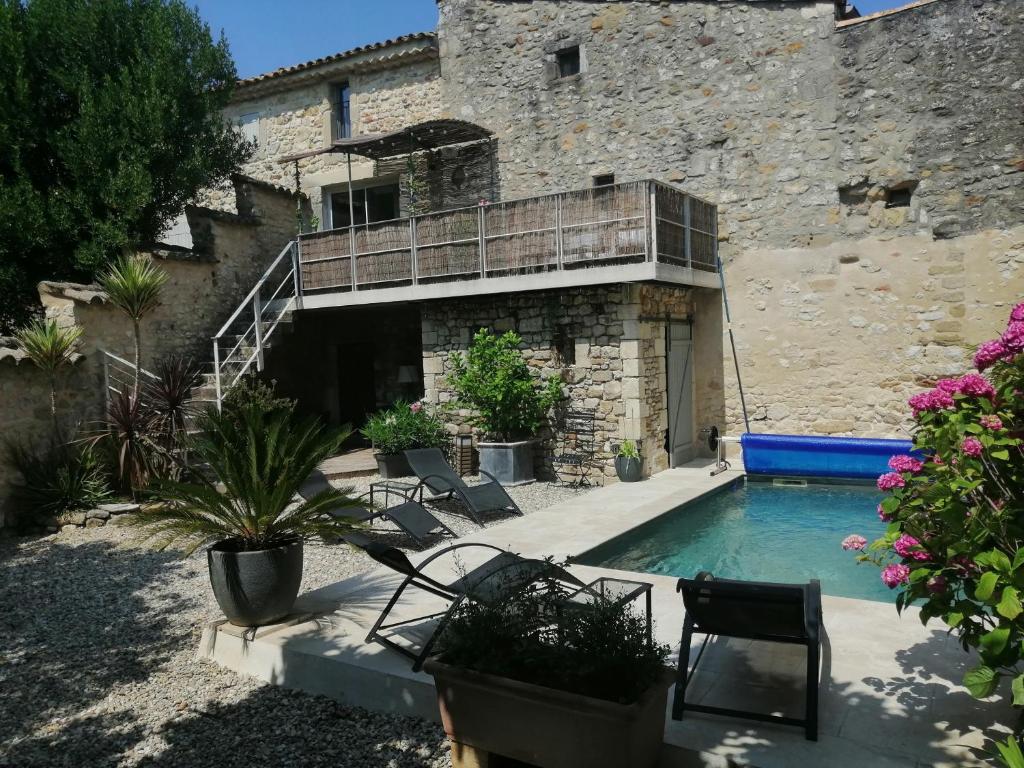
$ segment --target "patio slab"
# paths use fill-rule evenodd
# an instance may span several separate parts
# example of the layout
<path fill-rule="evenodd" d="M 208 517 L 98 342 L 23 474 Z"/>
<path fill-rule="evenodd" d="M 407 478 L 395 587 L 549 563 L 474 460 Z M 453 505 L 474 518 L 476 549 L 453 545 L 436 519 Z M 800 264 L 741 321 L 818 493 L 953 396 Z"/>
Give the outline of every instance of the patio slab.
<path fill-rule="evenodd" d="M 1014 716 L 1006 703 L 975 701 L 958 683 L 971 660 L 938 624 L 922 627 L 913 608 L 898 617 L 892 604 L 826 596 L 822 599 L 826 640 L 823 648 L 819 742 L 807 742 L 799 729 L 688 713 L 684 721 L 667 721 L 662 765 L 666 768 L 752 766 L 779 768 L 799 765 L 840 767 L 872 764 L 877 768 L 912 768 L 986 765 L 973 750 L 983 743 L 982 731 L 1000 737 Z M 205 630 L 199 654 L 230 668 L 284 686 L 326 695 L 345 703 L 382 711 L 439 719 L 431 677 L 410 671 L 408 659 L 377 644 L 364 643 L 365 634 L 402 578 L 382 568 L 302 595 L 290 620 L 252 635 L 215 622 Z M 579 554 L 676 507 L 739 480 L 743 473 L 730 472 L 711 478 L 706 464 L 666 471 L 643 483 L 611 485 L 527 516 L 511 520 L 460 540 L 487 543 L 529 555 L 563 558 Z M 803 649 L 754 642 L 717 639 L 710 646 L 692 683 L 688 700 L 799 715 L 803 704 Z M 678 648 L 683 613 L 674 578 L 573 565 L 572 570 L 585 580 L 611 575 L 653 582 L 652 605 L 657 639 Z M 460 565 L 435 568 L 431 573 L 442 581 L 478 561 L 466 552 Z M 430 596 L 412 593 L 405 609 L 420 615 L 435 607 Z M 431 549 L 412 560 L 429 557 Z"/>

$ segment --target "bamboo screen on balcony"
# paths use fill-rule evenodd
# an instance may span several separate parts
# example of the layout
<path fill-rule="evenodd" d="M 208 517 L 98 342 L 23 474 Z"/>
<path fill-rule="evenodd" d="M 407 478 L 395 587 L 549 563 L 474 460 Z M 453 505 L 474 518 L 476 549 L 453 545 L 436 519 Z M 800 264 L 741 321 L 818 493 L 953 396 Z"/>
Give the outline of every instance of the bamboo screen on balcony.
<path fill-rule="evenodd" d="M 563 264 L 569 265 L 600 261 L 645 258 L 648 236 L 646 223 L 648 203 L 648 184 L 644 182 L 630 182 L 604 187 L 598 187 L 565 193 L 561 202 L 562 256 Z"/>

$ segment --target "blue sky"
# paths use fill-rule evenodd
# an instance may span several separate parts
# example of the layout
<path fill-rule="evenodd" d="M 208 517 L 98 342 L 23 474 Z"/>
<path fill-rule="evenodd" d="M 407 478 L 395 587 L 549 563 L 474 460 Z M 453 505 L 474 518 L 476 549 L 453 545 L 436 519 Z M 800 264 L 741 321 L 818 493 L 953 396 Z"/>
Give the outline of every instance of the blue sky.
<path fill-rule="evenodd" d="M 256 0 L 191 0 L 216 34 L 223 29 L 227 37 L 241 78 L 408 33 L 435 29 L 437 19 L 436 0 Z M 904 4 L 909 0 L 853 0 L 863 14 Z"/>

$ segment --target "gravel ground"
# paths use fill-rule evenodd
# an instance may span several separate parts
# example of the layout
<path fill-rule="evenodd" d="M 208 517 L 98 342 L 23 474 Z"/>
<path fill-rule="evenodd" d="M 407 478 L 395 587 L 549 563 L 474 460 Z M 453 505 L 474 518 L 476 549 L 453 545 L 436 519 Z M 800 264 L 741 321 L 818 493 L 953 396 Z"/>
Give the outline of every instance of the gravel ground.
<path fill-rule="evenodd" d="M 34 539 L 10 539 L 0 544 L 0 766 L 294 766 L 443 768 L 451 765 L 442 730 L 435 724 L 342 706 L 327 698 L 283 690 L 194 658 L 203 623 L 218 616 L 201 553 L 185 560 L 141 546 L 134 530 L 109 525 Z M 369 558 L 349 548 L 308 545 L 305 554 L 303 590 L 310 590 L 374 567 Z M 526 514 L 549 506 L 580 491 L 539 483 L 510 490 Z M 459 534 L 478 529 L 469 520 L 442 511 L 438 514 Z M 375 477 L 352 482 L 363 491 Z M 392 536 L 393 543 L 405 544 L 401 536 Z"/>

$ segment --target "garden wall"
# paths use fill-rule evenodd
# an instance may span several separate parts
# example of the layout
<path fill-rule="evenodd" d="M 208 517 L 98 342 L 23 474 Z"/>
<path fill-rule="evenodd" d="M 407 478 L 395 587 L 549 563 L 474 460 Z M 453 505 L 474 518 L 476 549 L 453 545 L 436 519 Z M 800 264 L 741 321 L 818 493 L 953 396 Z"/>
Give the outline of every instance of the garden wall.
<path fill-rule="evenodd" d="M 746 385 L 757 430 L 900 436 L 908 425 L 904 399 L 915 388 L 967 365 L 972 346 L 1004 326 L 1007 308 L 1022 295 L 1024 256 L 1024 136 L 1020 114 L 1024 67 L 1018 44 L 1024 32 L 1024 5 L 1014 0 L 942 0 L 877 18 L 836 23 L 833 2 L 593 2 L 589 0 L 440 0 L 439 38 L 445 99 L 452 113 L 496 131 L 502 194 L 511 197 L 590 185 L 597 174 L 614 173 L 619 181 L 656 176 L 718 203 L 721 246 Z M 557 50 L 579 45 L 583 72 L 563 79 L 551 76 Z M 735 376 L 729 376 L 730 423 L 740 424 Z"/>
<path fill-rule="evenodd" d="M 722 423 L 724 412 L 723 385 L 721 377 L 721 310 L 717 292 L 666 286 L 629 284 L 425 303 L 421 311 L 424 375 L 427 402 L 444 405 L 455 398 L 447 378 L 452 370 L 452 356 L 467 351 L 473 333 L 483 326 L 497 332 L 515 330 L 523 339 L 524 354 L 542 378 L 560 376 L 568 387 L 567 407 L 596 412 L 596 459 L 606 477 L 615 477 L 611 460 L 618 444 L 628 438 L 639 442 L 649 473 L 669 466 L 664 446 L 668 424 L 666 407 L 665 329 L 667 320 L 694 320 L 694 348 L 702 351 L 695 367 L 695 431 L 705 424 Z M 465 410 L 448 414 L 449 428 L 454 433 L 470 433 Z M 540 456 L 560 452 L 556 441 L 547 436 Z M 539 462 L 538 473 L 548 469 Z"/>

